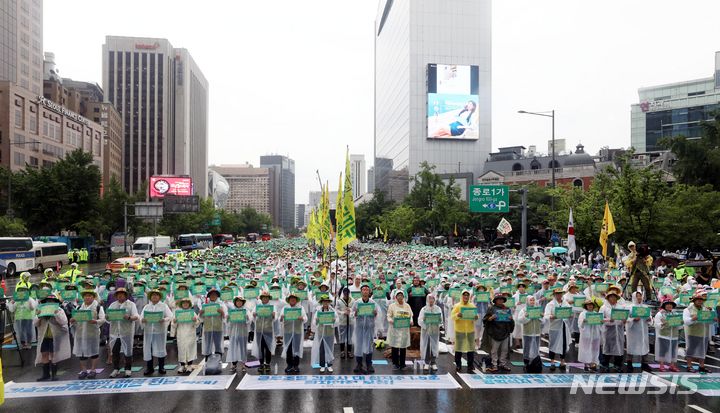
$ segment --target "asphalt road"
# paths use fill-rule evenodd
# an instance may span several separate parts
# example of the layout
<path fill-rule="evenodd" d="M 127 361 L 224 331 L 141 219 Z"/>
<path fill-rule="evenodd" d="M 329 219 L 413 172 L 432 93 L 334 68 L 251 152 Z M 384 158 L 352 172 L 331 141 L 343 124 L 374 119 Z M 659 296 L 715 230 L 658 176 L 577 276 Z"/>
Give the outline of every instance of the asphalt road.
<path fill-rule="evenodd" d="M 259 412 L 343 412 L 348 406 L 355 412 L 472 412 L 480 411 L 501 412 L 644 412 L 720 412 L 720 398 L 706 397 L 698 394 L 688 395 L 598 395 L 570 394 L 570 389 L 517 389 L 489 390 L 469 389 L 459 377 L 454 376 L 463 388 L 455 390 L 271 390 L 239 391 L 235 390 L 241 378 L 239 374 L 226 391 L 188 391 L 51 397 L 7 400 L 0 410 L 4 411 L 59 412 L 103 412 L 107 411 L 142 412 L 254 411 Z M 16 350 L 4 349 L 3 355 L 4 381 L 33 382 L 40 373 L 40 369 L 27 364 L 34 362 L 35 350 L 24 351 L 26 366 L 21 368 Z M 77 359 L 62 362 L 60 380 L 74 380 L 79 369 Z M 439 374 L 450 372 L 455 376 L 452 354 L 443 354 L 438 358 Z M 336 374 L 352 374 L 353 362 L 337 359 L 334 366 Z M 319 374 L 309 366 L 310 352 L 307 348 L 301 363 L 301 374 Z M 284 360 L 277 356 L 272 361 L 280 373 L 285 368 Z M 376 374 L 393 374 L 390 366 L 376 366 Z M 112 369 L 101 361 L 98 366 L 106 368 L 97 379 L 107 378 Z M 168 363 L 174 363 L 175 347 L 169 344 Z M 141 351 L 136 351 L 134 366 L 141 366 Z M 522 373 L 521 367 L 514 367 L 513 375 Z M 521 355 L 514 353 L 511 360 L 521 360 Z M 373 359 L 381 359 L 382 355 L 376 350 Z M 254 368 L 246 374 L 258 374 Z M 411 367 L 403 374 L 413 374 Z M 167 375 L 174 375 L 176 371 L 169 371 Z M 134 373 L 134 377 L 141 377 L 141 373 Z M 229 374 L 228 368 L 222 374 Z M 582 373 L 578 369 L 572 373 Z"/>

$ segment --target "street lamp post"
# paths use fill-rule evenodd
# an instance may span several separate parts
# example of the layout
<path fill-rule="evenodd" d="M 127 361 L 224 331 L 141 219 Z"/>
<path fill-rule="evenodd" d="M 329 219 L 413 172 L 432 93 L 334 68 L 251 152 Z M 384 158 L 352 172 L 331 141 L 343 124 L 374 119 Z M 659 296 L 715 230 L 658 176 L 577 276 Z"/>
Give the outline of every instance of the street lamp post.
<path fill-rule="evenodd" d="M 551 159 L 551 186 L 554 190 L 556 186 L 555 174 L 556 164 L 555 131 L 555 110 L 550 111 L 546 112 L 532 112 L 521 110 L 517 113 L 524 114 L 540 116 L 552 118 L 552 129 L 551 146 L 552 150 Z M 554 212 L 554 194 L 551 198 L 551 208 Z"/>
<path fill-rule="evenodd" d="M 9 218 L 14 218 L 14 212 L 11 205 L 12 199 L 11 193 L 12 189 L 12 161 L 13 160 L 9 159 L 8 166 L 8 204 L 6 214 Z M 17 141 L 13 142 L 11 141 L 8 145 L 17 145 L 34 144 L 38 144 L 43 143 L 38 141 Z"/>

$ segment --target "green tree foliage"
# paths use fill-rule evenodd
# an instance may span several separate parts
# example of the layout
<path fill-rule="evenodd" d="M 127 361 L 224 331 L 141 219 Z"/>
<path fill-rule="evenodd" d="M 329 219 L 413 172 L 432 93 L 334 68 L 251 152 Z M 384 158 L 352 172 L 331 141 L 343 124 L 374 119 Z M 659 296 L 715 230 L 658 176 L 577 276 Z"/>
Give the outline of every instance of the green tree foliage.
<path fill-rule="evenodd" d="M 720 191 L 720 143 L 720 112 L 716 112 L 712 121 L 701 123 L 702 133 L 700 139 L 688 139 L 683 136 L 678 136 L 661 140 L 662 145 L 676 155 L 678 161 L 674 164 L 673 171 L 679 182 L 689 185 L 711 185 L 715 191 Z"/>
<path fill-rule="evenodd" d="M 381 224 L 381 217 L 389 210 L 393 208 L 394 203 L 386 198 L 385 193 L 381 191 L 376 191 L 370 201 L 358 205 L 355 210 L 356 216 L 356 228 L 358 237 L 369 236 L 374 236 L 376 228 L 384 229 Z"/>
<path fill-rule="evenodd" d="M 400 240 L 409 240 L 413 235 L 416 224 L 416 210 L 408 205 L 401 205 L 386 212 L 380 219 L 381 226 L 387 230 L 390 238 Z"/>
<path fill-rule="evenodd" d="M 23 221 L 17 218 L 12 218 L 5 216 L 0 216 L 0 236 L 7 237 L 14 237 L 23 236 L 27 235 L 27 229 Z"/>
<path fill-rule="evenodd" d="M 29 167 L 15 174 L 13 178 L 13 208 L 18 216 L 23 219 L 34 234 L 53 234 L 65 229 L 83 231 L 89 227 L 88 222 L 96 223 L 98 212 L 101 175 L 99 168 L 93 164 L 93 156 L 79 149 L 72 152 L 52 166 L 38 169 Z"/>

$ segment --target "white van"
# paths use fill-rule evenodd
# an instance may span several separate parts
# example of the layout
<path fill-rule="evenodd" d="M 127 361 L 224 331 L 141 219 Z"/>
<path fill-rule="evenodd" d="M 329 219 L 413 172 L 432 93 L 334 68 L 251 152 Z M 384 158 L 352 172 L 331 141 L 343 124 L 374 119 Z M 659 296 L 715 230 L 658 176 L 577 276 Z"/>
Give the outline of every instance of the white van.
<path fill-rule="evenodd" d="M 33 250 L 35 254 L 35 270 L 41 274 L 47 267 L 56 270 L 69 262 L 68 257 L 68 248 L 65 243 L 55 242 L 33 242 Z"/>
<path fill-rule="evenodd" d="M 171 238 L 168 236 L 157 236 L 153 237 L 138 237 L 132 247 L 132 255 L 136 257 L 147 258 L 158 255 L 162 255 L 168 252 L 170 249 Z"/>

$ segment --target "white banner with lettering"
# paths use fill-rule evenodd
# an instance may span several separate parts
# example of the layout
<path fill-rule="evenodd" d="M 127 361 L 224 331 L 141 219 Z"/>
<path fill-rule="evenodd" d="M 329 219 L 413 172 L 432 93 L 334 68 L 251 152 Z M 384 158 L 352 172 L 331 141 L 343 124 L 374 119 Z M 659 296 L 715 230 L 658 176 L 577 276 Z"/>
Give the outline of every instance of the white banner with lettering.
<path fill-rule="evenodd" d="M 651 375 L 643 373 L 639 374 L 624 374 L 604 374 L 600 375 L 592 374 L 509 374 L 505 375 L 499 374 L 494 375 L 486 374 L 458 374 L 467 386 L 473 389 L 498 389 L 521 388 L 565 388 L 589 386 L 596 386 L 606 388 L 612 388 L 648 385 Z M 660 385 L 652 381 L 651 385 Z"/>
<path fill-rule="evenodd" d="M 202 376 L 193 377 L 185 376 L 177 376 L 146 378 L 133 378 L 45 382 L 18 383 L 12 382 L 5 384 L 5 399 L 59 396 L 108 394 L 115 393 L 131 393 L 177 391 L 218 390 L 227 390 L 236 375 L 232 375 Z"/>
<path fill-rule="evenodd" d="M 237 390 L 284 390 L 307 389 L 457 389 L 462 386 L 449 374 L 443 375 L 330 375 L 266 376 L 246 375 L 238 385 Z"/>

